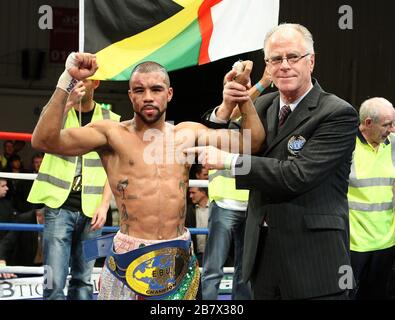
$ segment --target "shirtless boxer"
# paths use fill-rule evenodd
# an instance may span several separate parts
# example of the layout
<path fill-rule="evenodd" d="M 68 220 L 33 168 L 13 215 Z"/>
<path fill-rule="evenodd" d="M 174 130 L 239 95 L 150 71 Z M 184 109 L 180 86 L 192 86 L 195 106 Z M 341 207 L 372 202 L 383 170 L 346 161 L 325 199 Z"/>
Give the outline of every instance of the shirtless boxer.
<path fill-rule="evenodd" d="M 133 106 L 134 116 L 132 120 L 119 123 L 108 120 L 99 121 L 80 128 L 62 129 L 63 110 L 70 91 L 77 81 L 93 76 L 98 67 L 94 55 L 86 53 L 70 54 L 66 62 L 66 69 L 60 78 L 54 94 L 44 109 L 33 133 L 32 144 L 34 148 L 53 153 L 70 156 L 80 155 L 94 150 L 99 153 L 120 213 L 120 229 L 113 241 L 113 250 L 107 259 L 101 279 L 100 299 L 135 299 L 139 297 L 152 298 L 194 299 L 199 281 L 199 273 L 196 259 L 189 249 L 190 233 L 184 226 L 189 169 L 194 159 L 183 154 L 182 150 L 187 147 L 210 144 L 221 147 L 221 141 L 237 140 L 243 149 L 243 135 L 229 130 L 212 130 L 199 123 L 185 122 L 175 125 L 164 122 L 167 104 L 172 98 L 173 94 L 168 74 L 165 69 L 157 63 L 147 62 L 138 65 L 131 74 L 129 96 Z M 243 117 L 242 127 L 246 129 L 254 127 L 251 137 L 252 152 L 258 149 L 264 137 L 263 128 L 249 97 L 247 84 L 244 91 L 232 90 L 235 86 L 240 88 L 241 84 L 231 81 L 236 75 L 236 71 L 232 71 L 227 74 L 228 81 L 224 88 L 224 102 L 231 111 L 239 103 Z M 245 69 L 238 79 L 250 74 L 252 67 L 252 62 L 243 62 Z M 171 250 L 166 252 L 166 241 L 172 245 Z M 148 250 L 149 245 L 153 245 L 154 250 Z M 172 259 L 168 260 L 169 253 L 173 255 Z M 226 163 L 230 159 L 221 159 Z"/>

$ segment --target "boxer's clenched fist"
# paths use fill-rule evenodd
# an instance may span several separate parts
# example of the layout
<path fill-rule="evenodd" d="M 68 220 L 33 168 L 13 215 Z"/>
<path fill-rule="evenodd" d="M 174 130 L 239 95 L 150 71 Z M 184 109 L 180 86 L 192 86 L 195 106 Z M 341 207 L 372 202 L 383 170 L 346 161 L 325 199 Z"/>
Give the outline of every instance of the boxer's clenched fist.
<path fill-rule="evenodd" d="M 79 80 L 83 80 L 92 76 L 97 71 L 98 67 L 95 55 L 88 53 L 79 53 L 71 52 L 68 57 L 65 64 L 65 70 L 60 77 L 58 82 L 57 87 L 69 93 L 71 92 Z"/>
<path fill-rule="evenodd" d="M 83 80 L 92 76 L 97 71 L 98 67 L 95 55 L 88 53 L 76 53 L 72 52 L 68 57 L 65 64 L 66 69 L 72 77 L 78 80 Z"/>

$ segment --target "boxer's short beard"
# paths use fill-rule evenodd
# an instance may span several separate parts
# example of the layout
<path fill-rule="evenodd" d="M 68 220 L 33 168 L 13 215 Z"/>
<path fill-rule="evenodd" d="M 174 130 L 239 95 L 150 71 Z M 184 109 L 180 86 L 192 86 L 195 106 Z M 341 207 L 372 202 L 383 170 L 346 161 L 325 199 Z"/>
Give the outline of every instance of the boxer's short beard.
<path fill-rule="evenodd" d="M 136 111 L 135 112 L 135 113 L 143 122 L 147 124 L 151 124 L 157 122 L 166 111 L 167 107 L 160 111 L 159 108 L 155 107 L 153 108 L 157 110 L 157 114 L 154 116 L 150 118 L 147 118 L 142 112 Z"/>

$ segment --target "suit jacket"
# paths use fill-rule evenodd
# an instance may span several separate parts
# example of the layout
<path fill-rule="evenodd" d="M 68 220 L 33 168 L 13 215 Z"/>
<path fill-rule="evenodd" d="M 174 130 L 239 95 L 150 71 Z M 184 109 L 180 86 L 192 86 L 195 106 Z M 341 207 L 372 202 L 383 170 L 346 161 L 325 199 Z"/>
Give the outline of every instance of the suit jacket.
<path fill-rule="evenodd" d="M 245 236 L 243 264 L 243 276 L 246 281 L 252 276 L 263 277 L 263 281 L 277 279 L 283 298 L 301 298 L 316 297 L 341 291 L 339 287 L 339 279 L 343 274 L 339 272 L 339 268 L 344 265 L 350 266 L 348 207 L 347 197 L 348 179 L 358 123 L 357 112 L 351 105 L 332 94 L 323 91 L 316 80 L 313 80 L 314 87 L 304 98 L 290 115 L 282 128 L 278 130 L 279 98 L 278 92 L 268 94 L 260 97 L 256 102 L 256 109 L 268 135 L 258 156 L 241 155 L 237 160 L 236 171 L 236 184 L 237 188 L 250 190 Z M 258 260 L 256 255 L 264 250 L 263 261 L 265 272 L 254 268 Z M 265 244 L 260 238 L 263 219 L 269 225 Z M 252 168 L 246 172 L 241 167 L 250 163 Z"/>
<path fill-rule="evenodd" d="M 34 259 L 37 251 L 38 241 L 38 232 L 22 231 L 10 231 L 2 240 L 0 243 L 0 259 L 4 259 L 7 261 L 7 265 L 30 266 L 34 266 Z M 32 210 L 18 215 L 15 222 L 20 223 L 37 224 L 35 210 Z"/>

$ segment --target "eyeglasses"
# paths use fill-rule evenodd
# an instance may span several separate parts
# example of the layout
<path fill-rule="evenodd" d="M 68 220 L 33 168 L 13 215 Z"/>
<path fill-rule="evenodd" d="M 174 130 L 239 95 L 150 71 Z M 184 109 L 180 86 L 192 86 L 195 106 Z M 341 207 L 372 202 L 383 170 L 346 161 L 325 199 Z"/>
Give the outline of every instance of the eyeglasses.
<path fill-rule="evenodd" d="M 297 54 L 293 53 L 294 54 L 288 54 L 284 57 L 280 56 L 276 56 L 265 59 L 265 62 L 270 64 L 273 66 L 278 66 L 282 64 L 283 60 L 286 60 L 289 65 L 293 65 L 300 61 L 303 57 L 304 58 L 312 53 L 307 53 L 304 55 Z"/>

